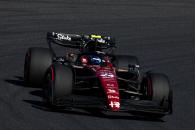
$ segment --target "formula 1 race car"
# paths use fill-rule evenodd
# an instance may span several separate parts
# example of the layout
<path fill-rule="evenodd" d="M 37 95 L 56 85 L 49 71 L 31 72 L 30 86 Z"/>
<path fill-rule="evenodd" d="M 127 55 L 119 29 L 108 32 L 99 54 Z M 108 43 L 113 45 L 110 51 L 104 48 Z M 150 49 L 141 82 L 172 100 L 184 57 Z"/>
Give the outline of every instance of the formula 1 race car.
<path fill-rule="evenodd" d="M 97 35 L 82 35 L 48 32 L 47 37 L 49 48 L 41 48 L 39 47 L 29 48 L 25 56 L 24 75 L 25 82 L 29 85 L 43 86 L 44 94 L 44 101 L 53 108 L 57 107 L 64 108 L 68 107 L 85 108 L 97 108 L 101 110 L 106 110 L 115 112 L 120 111 L 138 114 L 149 115 L 156 118 L 160 118 L 168 114 L 172 114 L 172 91 L 170 88 L 170 84 L 167 76 L 163 74 L 150 72 L 140 73 L 139 64 L 138 60 L 135 56 L 123 55 L 116 55 L 112 52 L 116 46 L 115 40 L 113 37 Z M 53 46 L 56 44 L 68 48 L 73 48 L 74 50 L 78 50 L 78 53 L 68 52 L 62 56 L 56 56 Z"/>

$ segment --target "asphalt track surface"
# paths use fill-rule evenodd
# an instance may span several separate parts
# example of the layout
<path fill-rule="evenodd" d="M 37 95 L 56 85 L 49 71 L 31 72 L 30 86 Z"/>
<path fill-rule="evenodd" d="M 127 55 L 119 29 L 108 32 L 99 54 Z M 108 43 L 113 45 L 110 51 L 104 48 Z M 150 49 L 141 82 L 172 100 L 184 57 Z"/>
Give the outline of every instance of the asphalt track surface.
<path fill-rule="evenodd" d="M 132 129 L 137 130 L 153 130 L 163 129 L 172 130 L 195 129 L 195 73 L 195 0 L 106 0 L 73 0 L 69 1 L 61 0 L 1 0 L 0 3 L 0 130 L 8 129 L 23 130 L 53 129 L 82 130 L 100 129 L 117 130 L 124 129 L 128 130 Z M 54 112 L 42 109 L 41 96 L 42 92 L 39 88 L 26 87 L 23 81 L 23 67 L 25 51 L 30 47 L 35 46 L 46 46 L 45 35 L 47 31 L 51 31 L 73 33 L 82 33 L 86 34 L 95 33 L 115 36 L 118 42 L 119 47 L 118 53 L 137 55 L 139 57 L 143 71 L 150 70 L 166 73 L 170 78 L 172 87 L 174 94 L 174 112 L 172 116 L 167 116 L 161 120 L 153 120 L 126 115 L 115 115 L 103 116 L 83 110 L 78 110 Z"/>

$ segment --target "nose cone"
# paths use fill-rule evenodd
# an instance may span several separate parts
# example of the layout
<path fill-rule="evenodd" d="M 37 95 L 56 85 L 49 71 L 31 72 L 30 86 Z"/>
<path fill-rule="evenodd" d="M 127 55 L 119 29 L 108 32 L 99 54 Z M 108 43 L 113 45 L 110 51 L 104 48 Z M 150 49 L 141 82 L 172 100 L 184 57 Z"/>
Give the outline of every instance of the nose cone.
<path fill-rule="evenodd" d="M 100 80 L 105 94 L 107 98 L 107 104 L 108 108 L 112 111 L 116 111 L 120 110 L 120 98 L 118 84 L 115 72 L 111 69 L 109 70 L 106 69 L 102 70 L 98 70 L 97 72 L 97 76 L 98 76 Z"/>
<path fill-rule="evenodd" d="M 102 83 L 104 89 L 105 95 L 106 93 L 107 101 L 107 105 L 111 111 L 116 111 L 120 110 L 120 98 L 118 86 L 117 79 L 116 81 L 114 77 L 109 79 L 113 79 L 111 80 L 101 80 L 103 81 L 103 85 Z"/>

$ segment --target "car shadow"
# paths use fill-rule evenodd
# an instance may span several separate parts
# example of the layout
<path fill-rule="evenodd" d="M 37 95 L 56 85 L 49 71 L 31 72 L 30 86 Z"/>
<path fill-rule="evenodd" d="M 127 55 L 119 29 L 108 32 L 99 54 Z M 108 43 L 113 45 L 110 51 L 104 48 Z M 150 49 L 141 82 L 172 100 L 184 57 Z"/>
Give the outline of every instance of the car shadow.
<path fill-rule="evenodd" d="M 16 86 L 28 88 L 40 88 L 40 86 L 32 85 L 27 85 L 25 82 L 23 77 L 21 76 L 15 76 L 11 79 L 5 79 L 4 81 L 8 83 L 12 84 Z"/>
<path fill-rule="evenodd" d="M 108 115 L 107 113 L 103 113 L 102 111 L 96 109 L 86 108 L 79 108 L 83 111 L 81 111 L 78 109 L 71 108 L 57 109 L 52 109 L 45 104 L 44 101 L 30 100 L 24 100 L 26 99 L 22 100 L 22 101 L 29 104 L 34 108 L 39 109 L 45 111 L 51 112 L 62 113 L 72 115 L 76 115 L 87 116 L 100 118 L 113 119 L 133 120 L 143 121 L 160 122 L 165 122 L 164 120 L 160 119 L 146 117 L 138 115 L 131 115 L 130 113 L 125 115 L 124 114 L 120 115 L 120 114 L 115 115 L 115 113 L 112 114 L 112 113 Z M 44 92 L 40 88 L 40 86 L 27 86 L 24 81 L 23 77 L 19 76 L 14 76 L 14 78 L 12 79 L 5 79 L 4 81 L 8 83 L 12 84 L 18 87 L 33 88 L 34 88 L 34 90 L 29 92 L 30 95 L 36 96 L 41 98 L 42 100 L 43 98 Z"/>
<path fill-rule="evenodd" d="M 5 79 L 4 81 L 11 84 L 22 87 L 27 87 L 27 86 L 24 81 L 23 77 L 19 76 L 14 76 L 14 79 Z"/>

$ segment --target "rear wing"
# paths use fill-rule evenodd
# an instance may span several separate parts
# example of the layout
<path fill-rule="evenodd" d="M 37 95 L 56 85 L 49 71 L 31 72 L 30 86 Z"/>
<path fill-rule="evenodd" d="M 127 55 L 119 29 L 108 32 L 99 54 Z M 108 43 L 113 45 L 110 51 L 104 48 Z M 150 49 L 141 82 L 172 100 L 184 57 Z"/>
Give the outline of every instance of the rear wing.
<path fill-rule="evenodd" d="M 89 50 L 90 46 L 99 47 L 97 48 L 106 49 L 111 49 L 116 47 L 114 38 L 105 36 L 97 35 L 86 35 L 68 34 L 64 33 L 48 32 L 47 35 L 47 39 L 49 47 L 52 52 L 54 56 L 56 56 L 55 52 L 52 46 L 52 43 L 65 47 L 78 49 L 83 50 Z M 87 48 L 89 49 L 86 49 Z"/>
<path fill-rule="evenodd" d="M 47 38 L 49 46 L 51 46 L 51 43 L 54 43 L 65 47 L 74 48 L 80 48 L 82 46 L 83 42 L 83 36 L 75 34 L 70 34 L 60 33 L 52 32 L 48 32 L 47 34 Z"/>

